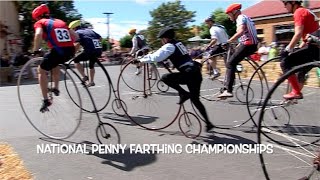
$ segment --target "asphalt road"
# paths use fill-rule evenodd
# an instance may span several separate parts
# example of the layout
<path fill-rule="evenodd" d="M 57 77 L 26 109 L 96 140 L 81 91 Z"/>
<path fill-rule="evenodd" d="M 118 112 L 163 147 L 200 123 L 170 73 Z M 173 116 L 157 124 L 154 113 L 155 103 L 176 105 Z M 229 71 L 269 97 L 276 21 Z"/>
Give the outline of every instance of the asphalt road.
<path fill-rule="evenodd" d="M 186 180 L 193 179 L 238 179 L 255 180 L 264 178 L 258 154 L 254 153 L 217 153 L 208 153 L 186 152 L 185 148 L 194 145 L 206 145 L 229 144 L 233 145 L 248 144 L 255 144 L 257 140 L 257 134 L 252 122 L 247 123 L 240 127 L 229 129 L 215 129 L 211 132 L 207 133 L 203 130 L 199 138 L 195 139 L 185 138 L 178 128 L 178 121 L 166 129 L 158 131 L 148 131 L 139 127 L 126 118 L 115 115 L 112 110 L 110 104 L 98 114 L 103 122 L 108 122 L 115 126 L 121 135 L 121 143 L 128 146 L 122 153 L 75 153 L 71 154 L 55 153 L 37 153 L 37 147 L 48 144 L 72 145 L 77 144 L 86 144 L 89 149 L 98 141 L 95 133 L 98 122 L 96 115 L 88 113 L 83 113 L 83 119 L 79 128 L 73 136 L 65 140 L 54 140 L 46 138 L 33 129 L 22 112 L 18 102 L 16 86 L 0 87 L 0 111 L 1 115 L 0 128 L 0 141 L 10 143 L 22 159 L 27 169 L 34 175 L 35 179 L 65 180 L 78 179 L 154 179 L 158 180 L 169 179 L 182 179 Z M 240 122 L 249 118 L 245 105 L 239 103 L 233 98 L 227 101 L 211 102 L 202 100 L 206 107 L 211 121 L 218 126 L 230 128 Z M 129 144 L 163 144 L 182 147 L 182 153 L 167 153 L 159 152 L 152 153 L 130 152 Z M 157 112 L 159 116 L 166 117 L 176 112 L 178 98 L 172 89 L 172 96 L 161 102 Z M 106 66 L 115 86 L 119 73 L 120 66 Z M 275 150 L 272 162 L 277 163 L 277 157 L 286 161 L 291 159 Z M 290 179 L 293 177 L 282 175 L 280 171 L 276 171 L 273 179 Z M 103 77 L 101 71 L 97 69 L 96 82 Z M 121 89 L 122 97 L 128 94 L 128 89 Z M 141 110 L 141 103 L 136 103 L 136 110 Z M 96 102 L 103 101 L 103 98 L 97 98 Z M 72 113 L 65 109 L 64 114 Z M 144 119 L 148 119 L 148 115 L 144 114 Z M 135 109 L 129 110 L 135 114 Z M 157 116 L 153 112 L 149 115 Z M 155 109 L 159 106 L 151 106 Z M 163 119 L 155 119 L 156 122 Z M 289 170 L 294 171 L 294 167 Z M 131 103 L 130 107 L 134 107 Z"/>

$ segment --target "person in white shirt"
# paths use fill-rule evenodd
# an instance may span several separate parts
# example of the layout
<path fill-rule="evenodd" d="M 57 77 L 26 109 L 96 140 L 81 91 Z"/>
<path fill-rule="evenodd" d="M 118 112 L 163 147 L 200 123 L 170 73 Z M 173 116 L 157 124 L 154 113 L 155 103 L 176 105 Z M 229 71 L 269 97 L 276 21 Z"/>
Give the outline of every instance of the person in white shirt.
<path fill-rule="evenodd" d="M 193 61 L 188 52 L 187 48 L 180 42 L 174 39 L 175 35 L 174 29 L 170 27 L 166 27 L 159 32 L 158 36 L 161 40 L 163 46 L 154 53 L 145 55 L 145 56 L 139 60 L 144 63 L 149 63 L 160 62 L 169 59 L 179 72 L 168 73 L 163 75 L 161 78 L 162 81 L 170 87 L 178 91 L 180 98 L 178 104 L 182 104 L 190 98 L 192 102 L 206 121 L 206 130 L 209 131 L 215 126 L 210 122 L 204 106 L 201 102 L 199 98 L 200 94 L 200 89 L 202 80 L 201 69 L 201 64 L 195 61 Z M 188 92 L 181 87 L 180 84 L 187 85 L 190 92 Z"/>
<path fill-rule="evenodd" d="M 269 49 L 270 48 L 266 47 L 266 42 L 261 42 L 261 46 L 258 50 L 258 54 L 260 55 L 260 61 L 267 61 L 268 59 Z"/>
<path fill-rule="evenodd" d="M 210 53 L 211 56 L 215 55 L 216 54 L 222 53 L 226 51 L 227 50 L 223 48 L 222 45 L 227 43 L 228 39 L 229 38 L 227 33 L 225 27 L 221 25 L 215 24 L 214 17 L 209 17 L 205 19 L 205 22 L 210 29 L 211 40 L 209 44 L 206 48 L 205 50 L 207 50 L 211 48 Z M 217 57 L 212 57 L 209 61 L 211 66 L 213 69 L 213 79 L 214 79 L 220 76 L 220 74 L 216 66 Z M 226 55 L 224 58 L 226 62 Z"/>
<path fill-rule="evenodd" d="M 132 36 L 132 48 L 129 54 L 134 57 L 141 56 L 147 54 L 149 51 L 149 46 L 147 45 L 145 37 L 143 35 L 136 33 L 136 29 L 130 29 L 128 33 Z M 139 63 L 135 66 L 137 66 L 137 71 L 134 73 L 137 75 L 139 75 L 141 72 L 140 64 Z"/>
<path fill-rule="evenodd" d="M 250 18 L 245 15 L 241 13 L 241 9 L 242 5 L 237 3 L 229 5 L 225 12 L 228 16 L 230 20 L 236 22 L 237 29 L 235 34 L 228 40 L 228 43 L 238 40 L 239 42 L 233 53 L 226 64 L 226 80 L 224 86 L 224 91 L 217 97 L 223 99 L 233 97 L 233 88 L 235 77 L 236 68 L 239 62 L 240 62 L 246 57 L 251 55 L 257 51 L 257 46 L 258 42 L 257 33 L 255 26 L 253 22 Z"/>

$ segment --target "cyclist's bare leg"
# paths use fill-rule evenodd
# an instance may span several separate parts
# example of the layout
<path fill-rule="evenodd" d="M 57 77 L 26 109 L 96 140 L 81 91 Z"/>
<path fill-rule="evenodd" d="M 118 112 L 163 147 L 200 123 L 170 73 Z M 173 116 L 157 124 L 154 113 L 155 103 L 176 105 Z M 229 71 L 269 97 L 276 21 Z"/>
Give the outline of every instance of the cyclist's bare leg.
<path fill-rule="evenodd" d="M 157 77 L 156 70 L 156 65 L 152 63 L 151 63 L 149 67 L 149 78 L 156 78 Z"/>
<path fill-rule="evenodd" d="M 209 60 L 209 62 L 212 68 L 214 69 L 218 68 L 216 66 L 217 62 L 216 64 L 216 58 L 215 57 L 211 57 Z"/>
<path fill-rule="evenodd" d="M 82 78 L 86 77 L 85 76 L 84 69 L 82 65 L 80 64 L 82 63 L 75 63 L 75 66 L 78 71 L 81 75 Z"/>
<path fill-rule="evenodd" d="M 215 57 L 211 57 L 209 60 L 210 66 L 212 67 L 214 79 L 215 78 L 219 76 L 219 73 L 217 67 L 217 58 Z"/>
<path fill-rule="evenodd" d="M 135 73 L 136 75 L 140 74 L 142 70 L 141 71 L 141 66 L 142 64 L 140 62 L 136 64 L 136 67 L 137 69 Z"/>
<path fill-rule="evenodd" d="M 54 84 L 53 88 L 59 90 L 59 86 L 60 72 L 60 67 L 58 66 L 52 69 L 52 76 Z"/>
<path fill-rule="evenodd" d="M 93 69 L 90 69 L 89 73 L 90 73 L 89 77 L 90 75 L 89 80 L 90 83 L 94 83 L 95 69 L 96 68 L 91 68 Z"/>
<path fill-rule="evenodd" d="M 39 66 L 38 67 L 38 79 L 42 95 L 44 100 L 48 99 L 48 83 L 46 71 L 47 73 L 47 71 L 43 69 Z"/>

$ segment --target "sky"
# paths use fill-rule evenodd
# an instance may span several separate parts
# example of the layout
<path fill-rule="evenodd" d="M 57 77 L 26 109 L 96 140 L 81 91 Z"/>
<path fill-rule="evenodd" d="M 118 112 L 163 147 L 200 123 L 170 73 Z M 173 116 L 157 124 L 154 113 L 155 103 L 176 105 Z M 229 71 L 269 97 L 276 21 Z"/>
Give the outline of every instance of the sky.
<path fill-rule="evenodd" d="M 98 33 L 103 37 L 107 37 L 108 32 L 107 25 L 107 17 L 104 13 L 106 12 L 111 13 L 109 21 L 110 31 L 110 37 L 114 39 L 118 40 L 123 37 L 127 34 L 129 29 L 135 28 L 139 31 L 148 28 L 148 22 L 152 19 L 149 12 L 155 9 L 165 2 L 174 1 L 172 0 L 94 0 L 90 1 L 86 0 L 75 0 L 74 4 L 79 13 L 82 14 L 84 20 L 90 22 L 93 26 L 94 30 Z M 182 3 L 188 11 L 196 11 L 194 21 L 191 25 L 200 25 L 206 17 L 208 17 L 215 9 L 220 8 L 224 10 L 231 4 L 236 1 L 230 0 L 181 0 Z M 242 3 L 242 9 L 248 8 L 261 0 L 238 0 L 237 3 Z"/>

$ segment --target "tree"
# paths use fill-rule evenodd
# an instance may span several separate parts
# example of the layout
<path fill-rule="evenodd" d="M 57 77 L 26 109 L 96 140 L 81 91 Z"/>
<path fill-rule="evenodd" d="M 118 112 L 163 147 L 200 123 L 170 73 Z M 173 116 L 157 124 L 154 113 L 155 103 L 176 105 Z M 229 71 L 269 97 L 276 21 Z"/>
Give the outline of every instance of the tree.
<path fill-rule="evenodd" d="M 219 8 L 212 12 L 211 16 L 214 17 L 215 23 L 223 25 L 226 29 L 229 36 L 232 36 L 236 31 L 236 27 L 234 23 L 230 20 L 229 19 L 227 15 L 223 10 L 224 9 Z M 200 26 L 200 34 L 201 38 L 210 38 L 210 34 L 209 29 L 205 23 L 202 23 Z"/>
<path fill-rule="evenodd" d="M 176 0 L 178 1 L 163 3 L 157 8 L 150 12 L 151 17 L 153 18 L 149 23 L 147 38 L 151 47 L 160 47 L 160 42 L 158 38 L 157 37 L 158 32 L 163 28 L 167 26 L 170 26 L 174 28 L 176 32 L 176 38 L 183 42 L 186 42 L 188 38 L 192 37 L 193 35 L 188 26 L 187 28 L 187 23 L 195 21 L 192 19 L 195 15 L 195 11 L 187 11 L 184 6 L 185 5 L 182 5 L 180 0 Z"/>
<path fill-rule="evenodd" d="M 18 1 L 19 8 L 20 24 L 22 30 L 21 35 L 23 39 L 24 47 L 23 45 L 23 50 L 26 51 L 30 48 L 33 38 L 34 32 L 33 25 L 35 21 L 32 19 L 32 15 L 31 14 L 34 8 L 35 8 L 41 4 L 41 1 L 33 1 L 35 2 L 29 1 Z M 76 9 L 74 9 L 74 5 L 73 1 L 45 1 L 48 6 L 50 10 L 50 15 L 55 18 L 57 18 L 63 20 L 67 23 L 69 23 L 74 20 L 81 19 L 82 15 L 78 13 Z"/>
<path fill-rule="evenodd" d="M 132 46 L 132 36 L 128 35 L 124 36 L 124 37 L 120 39 L 120 47 L 125 48 L 131 48 Z"/>

